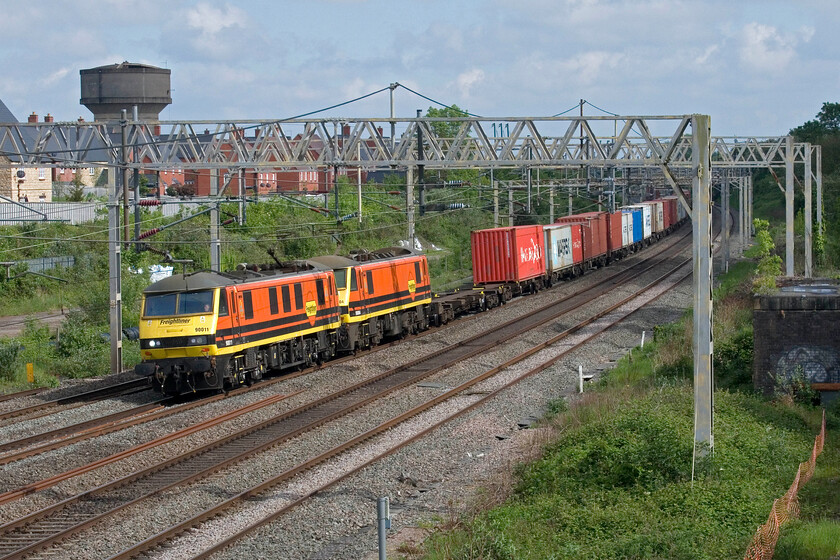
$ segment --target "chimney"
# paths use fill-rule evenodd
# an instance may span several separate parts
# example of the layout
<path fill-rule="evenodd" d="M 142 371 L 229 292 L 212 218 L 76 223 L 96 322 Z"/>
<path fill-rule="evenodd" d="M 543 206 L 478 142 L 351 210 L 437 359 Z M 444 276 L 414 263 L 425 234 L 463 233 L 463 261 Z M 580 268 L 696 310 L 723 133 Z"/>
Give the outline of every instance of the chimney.
<path fill-rule="evenodd" d="M 39 118 L 37 114 L 35 112 L 31 112 L 33 113 L 29 116 L 28 121 L 30 123 L 37 123 Z"/>
<path fill-rule="evenodd" d="M 350 125 L 343 125 L 342 130 L 342 135 L 345 137 L 349 137 L 350 133 Z"/>
<path fill-rule="evenodd" d="M 44 122 L 46 123 L 50 123 L 54 122 L 54 118 L 49 112 L 44 118 Z"/>
<path fill-rule="evenodd" d="M 381 127 L 377 127 L 377 128 L 378 133 L 381 137 L 383 133 L 383 128 Z"/>
<path fill-rule="evenodd" d="M 153 135 L 157 137 L 161 135 L 161 126 L 159 125 L 154 125 L 153 130 Z"/>

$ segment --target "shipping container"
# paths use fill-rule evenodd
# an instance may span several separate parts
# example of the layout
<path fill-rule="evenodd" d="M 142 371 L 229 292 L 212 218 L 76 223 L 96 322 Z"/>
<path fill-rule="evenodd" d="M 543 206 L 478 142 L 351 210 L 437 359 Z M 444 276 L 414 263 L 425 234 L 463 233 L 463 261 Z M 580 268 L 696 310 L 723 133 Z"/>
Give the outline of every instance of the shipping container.
<path fill-rule="evenodd" d="M 585 225 L 583 233 L 584 259 L 588 260 L 606 255 L 608 251 L 607 245 L 608 231 L 607 212 L 596 212 L 598 211 L 565 216 L 557 219 L 555 223 L 580 223 Z"/>
<path fill-rule="evenodd" d="M 651 212 L 651 225 L 652 233 L 661 233 L 664 229 L 664 214 L 663 203 L 660 201 L 647 201 L 642 203 L 642 204 L 649 207 Z"/>
<path fill-rule="evenodd" d="M 609 253 L 620 250 L 624 246 L 622 236 L 622 212 L 613 213 L 607 213 L 607 222 L 608 226 L 607 245 Z"/>
<path fill-rule="evenodd" d="M 543 275 L 546 268 L 545 262 L 544 235 L 541 225 L 489 229 L 471 232 L 472 258 L 474 283 L 479 284 L 525 281 Z"/>
<path fill-rule="evenodd" d="M 642 204 L 628 206 L 627 208 L 637 208 L 641 210 L 642 214 L 643 238 L 646 239 L 650 238 L 652 233 L 652 214 L 650 205 L 642 203 Z"/>
<path fill-rule="evenodd" d="M 622 221 L 622 246 L 626 247 L 633 244 L 633 214 L 630 212 L 621 211 Z"/>
<path fill-rule="evenodd" d="M 677 212 L 676 214 L 678 222 L 680 222 L 688 217 L 688 213 L 682 203 L 681 204 L 678 199 L 676 202 L 676 208 Z"/>
<path fill-rule="evenodd" d="M 681 205 L 676 196 L 669 196 L 662 199 L 665 204 L 666 202 L 666 223 L 668 223 L 667 213 L 670 213 L 670 223 L 666 227 L 672 227 L 679 223 L 681 219 L 680 213 Z"/>
<path fill-rule="evenodd" d="M 633 206 L 621 207 L 622 212 L 629 214 L 632 219 L 631 236 L 632 234 L 632 243 L 640 243 L 644 238 L 644 215 L 643 208 L 640 206 L 633 207 Z"/>
<path fill-rule="evenodd" d="M 663 206 L 663 227 L 666 231 L 673 226 L 675 222 L 675 208 L 672 203 L 674 201 L 671 199 L 664 198 L 659 200 L 661 201 Z"/>
<path fill-rule="evenodd" d="M 581 226 L 576 224 L 544 225 L 547 272 L 554 273 L 581 263 L 583 259 L 583 252 Z"/>

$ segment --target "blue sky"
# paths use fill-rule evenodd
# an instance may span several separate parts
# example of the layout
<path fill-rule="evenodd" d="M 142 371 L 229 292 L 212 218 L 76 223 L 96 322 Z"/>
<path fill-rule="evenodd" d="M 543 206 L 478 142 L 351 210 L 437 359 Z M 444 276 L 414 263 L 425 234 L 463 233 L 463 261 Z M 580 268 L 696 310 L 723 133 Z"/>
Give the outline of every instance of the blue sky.
<path fill-rule="evenodd" d="M 92 119 L 90 112 L 80 104 L 79 70 L 126 60 L 170 68 L 173 103 L 160 117 L 173 120 L 274 119 L 298 115 L 358 97 L 397 82 L 438 101 L 459 106 L 482 116 L 549 116 L 571 108 L 582 98 L 608 111 L 625 115 L 710 114 L 713 135 L 779 135 L 815 116 L 824 101 L 840 101 L 840 3 L 836 0 L 721 0 L 695 1 L 635 0 L 440 0 L 285 0 L 240 2 L 159 0 L 6 0 L 0 10 L 0 56 L 4 77 L 0 82 L 0 98 L 22 121 L 33 111 L 42 116 L 49 112 L 59 120 Z M 319 116 L 386 117 L 389 113 L 389 94 L 385 92 Z M 396 116 L 411 117 L 431 103 L 404 90 L 396 90 Z M 588 106 L 586 114 L 603 114 Z"/>

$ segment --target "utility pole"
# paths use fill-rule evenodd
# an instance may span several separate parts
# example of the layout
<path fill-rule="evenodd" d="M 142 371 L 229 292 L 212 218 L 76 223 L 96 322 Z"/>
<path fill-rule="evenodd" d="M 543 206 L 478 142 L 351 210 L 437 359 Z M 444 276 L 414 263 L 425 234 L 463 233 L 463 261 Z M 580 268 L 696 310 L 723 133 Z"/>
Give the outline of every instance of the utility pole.
<path fill-rule="evenodd" d="M 729 225 L 729 187 L 730 179 L 727 171 L 721 184 L 721 227 L 722 235 L 723 271 L 728 273 L 729 269 L 730 252 Z"/>
<path fill-rule="evenodd" d="M 550 184 L 548 187 L 549 193 L 549 223 L 553 224 L 555 219 L 554 214 L 554 185 Z"/>
<path fill-rule="evenodd" d="M 424 160 L 424 154 L 422 128 L 421 124 L 418 120 L 417 133 L 418 177 L 417 179 L 419 195 L 419 213 L 421 217 L 425 215 L 425 199 L 424 176 L 424 166 L 422 163 Z M 417 118 L 420 119 L 422 115 L 422 110 L 417 109 Z"/>
<path fill-rule="evenodd" d="M 805 278 L 812 278 L 813 255 L 812 250 L 812 235 L 813 231 L 812 218 L 812 197 L 811 174 L 812 147 L 810 143 L 806 143 L 805 148 L 804 190 L 805 195 L 804 222 L 805 244 Z"/>
<path fill-rule="evenodd" d="M 121 112 L 120 128 L 121 126 L 121 145 L 120 156 L 122 165 L 121 174 L 122 179 L 121 183 L 123 195 L 123 229 L 124 227 L 123 241 L 128 248 L 129 236 L 129 225 L 130 223 L 128 186 L 129 182 L 128 153 L 127 142 L 127 127 L 128 125 L 127 112 L 124 108 Z"/>
<path fill-rule="evenodd" d="M 785 169 L 786 167 L 785 202 L 786 232 L 786 276 L 790 277 L 794 276 L 794 172 L 794 158 L 792 137 L 790 135 L 786 137 L 785 150 Z"/>
<path fill-rule="evenodd" d="M 134 239 L 137 240 L 140 235 L 141 209 L 139 201 L 140 201 L 139 168 L 135 167 L 133 171 L 134 212 L 135 216 L 134 233 Z M 138 162 L 138 152 L 136 144 L 136 124 L 139 120 L 138 109 L 137 105 L 133 105 L 132 115 L 135 144 L 132 150 L 132 160 L 136 165 Z M 135 243 L 134 247 L 135 251 L 139 251 L 139 246 Z"/>
<path fill-rule="evenodd" d="M 413 166 L 408 166 L 406 172 L 406 211 L 408 226 L 408 240 L 410 244 L 410 248 L 413 250 L 416 244 L 415 240 L 414 191 L 414 173 Z"/>
<path fill-rule="evenodd" d="M 498 181 L 491 179 L 493 188 L 493 196 L 494 218 L 494 228 L 498 228 L 500 224 L 499 207 L 499 188 Z"/>
<path fill-rule="evenodd" d="M 399 84 L 396 82 L 389 85 L 390 93 L 390 119 L 391 117 L 390 126 L 391 144 L 391 148 L 392 154 L 395 149 L 395 120 L 394 91 L 398 86 Z"/>
<path fill-rule="evenodd" d="M 221 259 L 220 224 L 219 209 L 218 204 L 212 204 L 209 215 L 210 219 L 210 267 L 212 271 L 221 272 Z M 210 193 L 213 198 L 218 197 L 219 191 L 219 170 L 214 168 L 210 170 Z M 242 188 L 240 182 L 240 189 Z"/>
<path fill-rule="evenodd" d="M 510 184 L 508 188 L 509 210 L 509 227 L 514 227 L 514 201 L 513 188 Z"/>

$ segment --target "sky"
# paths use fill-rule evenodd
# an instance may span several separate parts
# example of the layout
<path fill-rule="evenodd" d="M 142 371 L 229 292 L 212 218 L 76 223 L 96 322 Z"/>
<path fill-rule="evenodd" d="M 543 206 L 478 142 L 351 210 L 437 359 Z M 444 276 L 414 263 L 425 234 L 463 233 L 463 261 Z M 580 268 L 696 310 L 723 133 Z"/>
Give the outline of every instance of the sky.
<path fill-rule="evenodd" d="M 486 117 L 545 117 L 567 111 L 586 99 L 585 114 L 656 115 L 709 114 L 713 136 L 782 135 L 816 115 L 825 101 L 840 102 L 840 2 L 836 0 L 630 0 L 264 0 L 229 2 L 210 0 L 5 0 L 0 8 L 0 98 L 19 119 L 50 113 L 58 122 L 93 117 L 80 103 L 80 70 L 127 61 L 171 69 L 172 104 L 161 113 L 161 120 L 285 119 L 342 103 L 398 83 L 431 99 Z M 377 118 L 390 116 L 390 92 L 386 91 L 313 117 Z M 395 116 L 406 119 L 437 105 L 401 87 L 394 91 Z"/>

